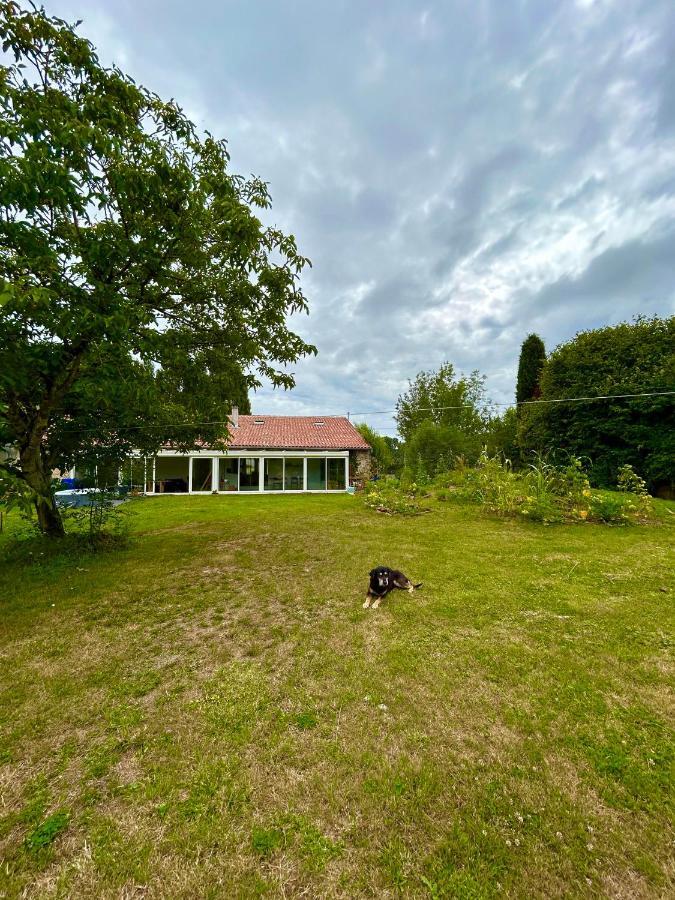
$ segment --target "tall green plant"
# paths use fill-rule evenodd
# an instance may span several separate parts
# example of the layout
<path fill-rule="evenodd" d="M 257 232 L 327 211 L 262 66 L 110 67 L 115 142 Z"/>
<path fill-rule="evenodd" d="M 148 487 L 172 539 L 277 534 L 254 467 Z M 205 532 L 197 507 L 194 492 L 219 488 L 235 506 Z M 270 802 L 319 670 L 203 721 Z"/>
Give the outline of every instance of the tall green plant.
<path fill-rule="evenodd" d="M 396 419 L 400 434 L 407 443 L 423 422 L 429 422 L 435 425 L 454 428 L 467 435 L 482 435 L 489 417 L 489 411 L 485 398 L 484 378 L 476 370 L 467 376 L 457 376 L 452 363 L 446 362 L 439 369 L 420 372 L 409 384 L 408 390 L 398 397 Z"/>
<path fill-rule="evenodd" d="M 390 446 L 387 441 L 366 423 L 356 424 L 356 429 L 368 443 L 372 450 L 372 457 L 374 474 L 381 474 L 389 472 L 393 465 L 393 455 Z"/>
<path fill-rule="evenodd" d="M 546 358 L 546 354 L 544 342 L 538 335 L 533 333 L 526 338 L 521 347 L 517 377 L 516 396 L 516 402 L 519 404 L 529 400 L 536 399 L 541 395 L 540 381 Z"/>

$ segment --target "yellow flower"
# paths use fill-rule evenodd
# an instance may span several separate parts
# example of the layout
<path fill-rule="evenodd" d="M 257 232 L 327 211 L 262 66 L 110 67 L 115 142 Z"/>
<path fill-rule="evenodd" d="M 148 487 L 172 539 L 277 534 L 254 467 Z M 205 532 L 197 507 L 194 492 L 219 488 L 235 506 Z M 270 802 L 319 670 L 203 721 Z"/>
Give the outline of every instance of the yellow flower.
<path fill-rule="evenodd" d="M 579 512 L 581 518 L 585 520 L 588 516 L 588 510 L 581 510 L 580 513 Z"/>
<path fill-rule="evenodd" d="M 586 489 L 582 492 L 583 494 L 583 496 L 590 496 L 591 494 L 591 493 L 590 489 Z"/>

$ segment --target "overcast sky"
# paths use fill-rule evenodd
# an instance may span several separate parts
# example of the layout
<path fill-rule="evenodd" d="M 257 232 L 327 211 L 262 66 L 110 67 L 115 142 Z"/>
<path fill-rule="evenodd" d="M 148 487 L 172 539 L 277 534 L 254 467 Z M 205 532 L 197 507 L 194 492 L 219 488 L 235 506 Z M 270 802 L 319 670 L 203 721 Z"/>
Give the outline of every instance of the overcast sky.
<path fill-rule="evenodd" d="M 303 280 L 311 315 L 293 321 L 295 329 L 319 347 L 319 355 L 296 365 L 297 389 L 289 394 L 264 389 L 252 398 L 255 413 L 356 413 L 392 409 L 408 378 L 447 359 L 460 371 L 481 370 L 494 401 L 512 400 L 519 345 L 531 330 L 541 334 L 549 350 L 581 330 L 648 314 L 672 315 L 675 295 L 675 7 L 673 0 L 452 0 L 433 2 L 382 0 L 192 0 L 45 0 L 47 10 L 69 20 L 84 19 L 80 30 L 95 43 L 104 62 L 113 62 L 165 98 L 174 97 L 198 125 L 229 140 L 233 170 L 268 180 L 273 198 L 272 221 L 293 234 L 314 267 Z M 391 415 L 371 415 L 366 420 L 392 435 Z"/>

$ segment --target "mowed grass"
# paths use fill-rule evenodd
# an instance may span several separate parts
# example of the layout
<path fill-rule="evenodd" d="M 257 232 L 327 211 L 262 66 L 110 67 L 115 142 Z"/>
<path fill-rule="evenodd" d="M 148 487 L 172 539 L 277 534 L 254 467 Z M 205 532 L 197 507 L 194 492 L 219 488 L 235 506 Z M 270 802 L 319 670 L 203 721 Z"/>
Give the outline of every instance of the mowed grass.
<path fill-rule="evenodd" d="M 18 549 L 7 531 L 0 539 L 1 727 L 0 768 L 0 896 L 13 897 L 552 897 L 560 896 L 665 897 L 675 890 L 673 811 L 673 709 L 672 684 L 674 516 L 661 504 L 663 524 L 647 527 L 547 527 L 483 517 L 475 507 L 439 504 L 423 517 L 383 517 L 349 496 L 156 498 L 138 502 L 132 544 L 122 551 L 97 555 L 57 554 L 34 543 Z M 361 609 L 369 569 L 380 562 L 398 567 L 425 586 L 413 596 L 398 591 L 376 611 Z"/>

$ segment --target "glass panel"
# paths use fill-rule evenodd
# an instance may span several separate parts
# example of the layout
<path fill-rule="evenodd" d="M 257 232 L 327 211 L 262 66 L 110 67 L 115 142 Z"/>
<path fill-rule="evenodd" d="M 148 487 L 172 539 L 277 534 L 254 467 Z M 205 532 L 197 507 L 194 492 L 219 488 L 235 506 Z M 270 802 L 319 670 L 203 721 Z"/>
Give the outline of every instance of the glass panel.
<path fill-rule="evenodd" d="M 210 492 L 212 489 L 212 458 L 200 458 L 194 457 L 192 463 L 192 492 Z"/>
<path fill-rule="evenodd" d="M 179 493 L 188 492 L 188 475 L 189 461 L 188 457 L 157 457 L 155 461 L 155 493 Z M 148 477 L 152 478 L 152 460 L 148 458 Z"/>
<path fill-rule="evenodd" d="M 260 460 L 257 458 L 240 458 L 240 491 L 259 491 L 259 464 Z"/>
<path fill-rule="evenodd" d="M 327 483 L 328 490 L 345 490 L 346 486 L 345 481 L 345 460 L 342 458 L 329 458 L 327 461 L 328 472 Z"/>
<path fill-rule="evenodd" d="M 278 491 L 283 490 L 283 470 L 284 462 L 283 458 L 266 458 L 264 461 L 265 465 L 264 482 L 264 489 L 267 491 Z"/>
<path fill-rule="evenodd" d="M 326 481 L 325 476 L 326 470 L 325 466 L 326 460 L 322 458 L 307 458 L 307 490 L 325 490 L 326 486 Z"/>
<path fill-rule="evenodd" d="M 239 458 L 225 458 L 221 457 L 219 460 L 219 491 L 238 491 L 238 486 Z"/>
<path fill-rule="evenodd" d="M 285 489 L 296 491 L 303 490 L 303 458 L 287 458 L 285 461 Z"/>

